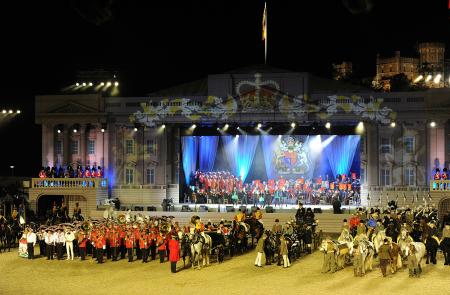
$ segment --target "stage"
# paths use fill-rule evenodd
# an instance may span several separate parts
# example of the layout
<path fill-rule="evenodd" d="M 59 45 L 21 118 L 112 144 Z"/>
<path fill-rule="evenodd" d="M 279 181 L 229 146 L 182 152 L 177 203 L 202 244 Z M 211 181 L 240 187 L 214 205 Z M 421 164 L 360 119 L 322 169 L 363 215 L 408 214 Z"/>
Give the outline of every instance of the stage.
<path fill-rule="evenodd" d="M 204 204 L 182 203 L 175 205 L 173 205 L 174 211 L 183 211 L 188 208 L 194 212 L 230 212 L 230 210 L 238 211 L 238 209 L 245 207 L 250 214 L 252 208 L 258 207 L 264 212 L 266 211 L 267 207 L 272 208 L 275 212 L 284 213 L 295 213 L 299 207 L 296 205 L 267 206 L 262 206 L 250 204 L 236 204 L 238 205 L 230 204 L 214 204 L 210 203 Z M 314 211 L 330 212 L 331 214 L 333 211 L 333 205 L 303 205 L 304 208 L 310 208 Z M 359 205 L 346 205 L 341 207 L 341 212 L 352 212 L 361 206 Z"/>

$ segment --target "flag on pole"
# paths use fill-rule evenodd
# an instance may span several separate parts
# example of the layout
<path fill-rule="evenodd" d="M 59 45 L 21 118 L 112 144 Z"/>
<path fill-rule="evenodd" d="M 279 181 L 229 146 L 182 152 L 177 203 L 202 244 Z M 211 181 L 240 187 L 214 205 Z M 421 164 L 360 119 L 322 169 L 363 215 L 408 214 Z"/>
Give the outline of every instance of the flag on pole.
<path fill-rule="evenodd" d="M 264 61 L 266 64 L 267 60 L 267 14 L 266 3 L 265 3 L 263 15 L 262 26 L 262 39 L 265 43 L 265 59 Z"/>
<path fill-rule="evenodd" d="M 267 37 L 267 17 L 266 2 L 265 5 L 263 14 L 262 27 L 262 40 L 265 41 Z"/>

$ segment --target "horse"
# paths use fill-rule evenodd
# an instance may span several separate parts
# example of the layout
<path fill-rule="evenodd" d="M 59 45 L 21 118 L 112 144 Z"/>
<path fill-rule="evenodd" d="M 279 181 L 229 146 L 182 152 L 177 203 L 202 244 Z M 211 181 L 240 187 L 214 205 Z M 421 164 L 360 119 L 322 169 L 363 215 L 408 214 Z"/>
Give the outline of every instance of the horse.
<path fill-rule="evenodd" d="M 422 272 L 422 268 L 420 264 L 420 263 L 425 256 L 426 252 L 426 248 L 424 243 L 420 242 L 414 242 L 412 238 L 408 235 L 408 236 L 403 237 L 403 230 L 402 232 L 402 236 L 400 236 L 397 243 L 400 248 L 400 253 L 402 257 L 402 263 L 404 258 L 408 257 L 409 249 L 409 245 L 414 245 L 415 250 L 416 248 L 416 253 L 417 263 L 419 267 L 419 272 Z"/>
<path fill-rule="evenodd" d="M 232 228 L 229 235 L 231 244 L 230 247 L 230 255 L 233 256 L 235 251 L 239 251 L 242 255 L 246 249 L 247 249 L 248 245 L 247 233 L 249 229 L 248 225 L 244 223 L 239 223 L 235 221 L 233 221 Z"/>
<path fill-rule="evenodd" d="M 401 241 L 401 243 L 399 243 L 400 251 L 402 254 L 403 258 L 407 257 L 409 253 L 409 245 L 413 245 L 416 251 L 415 253 L 418 264 L 419 271 L 419 275 L 422 271 L 421 264 L 421 260 L 422 260 L 426 253 L 426 248 L 424 243 L 420 242 L 409 242 Z"/>
<path fill-rule="evenodd" d="M 397 240 L 397 244 L 398 244 L 401 250 L 402 258 L 405 258 L 405 251 L 407 246 L 414 241 L 406 229 L 402 229 L 401 233 Z"/>
<path fill-rule="evenodd" d="M 224 234 L 213 231 L 212 232 L 208 232 L 208 234 L 211 238 L 212 243 L 211 254 L 214 254 L 217 258 L 218 263 L 222 263 L 224 261 L 225 253 L 225 249 L 227 246 L 227 240 L 225 235 Z"/>
<path fill-rule="evenodd" d="M 345 265 L 346 261 L 346 257 L 349 257 L 351 248 L 349 248 L 348 244 L 345 242 L 342 243 L 337 241 L 333 241 L 333 244 L 335 252 L 335 259 L 336 269 L 343 269 Z M 322 252 L 326 253 L 328 247 L 328 243 L 327 240 L 322 240 L 321 246 L 320 246 L 319 250 Z"/>
<path fill-rule="evenodd" d="M 386 231 L 384 230 L 379 230 L 377 234 L 376 235 L 372 235 L 372 242 L 374 246 L 375 250 L 375 254 L 377 254 L 381 245 L 383 244 L 384 240 L 387 236 L 386 235 Z M 392 241 L 392 238 L 391 239 Z"/>
<path fill-rule="evenodd" d="M 252 217 L 253 218 L 246 218 L 245 220 L 245 224 L 249 225 L 250 229 L 249 230 L 251 237 L 252 243 L 252 247 L 254 244 L 254 240 L 258 241 L 259 239 L 262 235 L 264 231 L 264 227 L 262 223 L 258 220 L 257 219 Z"/>
<path fill-rule="evenodd" d="M 361 254 L 362 262 L 362 274 L 365 274 L 366 269 L 367 270 L 372 270 L 373 268 L 373 258 L 375 251 L 373 243 L 369 240 L 365 234 L 360 234 L 359 237 L 357 244 Z M 350 254 L 352 254 L 353 248 L 350 250 Z"/>
<path fill-rule="evenodd" d="M 203 266 L 209 265 L 209 252 L 212 247 L 212 241 L 210 236 L 206 234 L 202 233 L 203 234 L 195 233 L 191 233 L 190 236 L 191 250 L 191 254 L 192 268 L 194 268 L 197 261 L 198 270 L 201 268 L 200 263 L 199 257 L 202 256 L 203 260 Z"/>
<path fill-rule="evenodd" d="M 280 241 L 276 235 L 272 232 L 270 231 L 266 231 L 267 238 L 265 239 L 263 247 L 266 259 L 266 265 L 271 265 L 275 260 L 275 256 L 277 256 L 278 264 L 279 265 L 281 265 L 280 245 Z"/>
<path fill-rule="evenodd" d="M 391 273 L 393 274 L 399 269 L 403 268 L 402 267 L 401 251 L 400 246 L 396 243 L 391 240 L 393 239 L 389 237 L 386 239 L 388 239 L 390 246 L 392 258 L 391 263 L 390 261 Z"/>
<path fill-rule="evenodd" d="M 346 244 L 350 247 L 348 248 L 352 248 L 354 240 L 353 236 L 351 234 L 348 230 L 344 228 L 339 236 L 337 241 L 341 243 L 348 243 Z"/>
<path fill-rule="evenodd" d="M 189 235 L 184 233 L 181 231 L 179 231 L 178 234 L 179 239 L 180 243 L 180 257 L 182 257 L 183 261 L 183 268 L 187 267 L 186 266 L 186 257 L 189 256 L 189 260 L 192 266 L 191 246 L 190 239 Z"/>
<path fill-rule="evenodd" d="M 439 239 L 435 236 L 432 236 L 428 235 L 425 241 L 426 251 L 426 264 L 429 264 L 431 258 L 431 263 L 436 264 L 436 254 L 439 247 L 440 243 Z"/>
<path fill-rule="evenodd" d="M 11 246 L 12 242 L 13 244 L 14 235 L 10 226 L 6 223 L 2 223 L 1 225 L 0 223 L 0 254 L 3 250 L 5 253 L 7 248 L 8 248 L 8 252 L 10 252 Z"/>

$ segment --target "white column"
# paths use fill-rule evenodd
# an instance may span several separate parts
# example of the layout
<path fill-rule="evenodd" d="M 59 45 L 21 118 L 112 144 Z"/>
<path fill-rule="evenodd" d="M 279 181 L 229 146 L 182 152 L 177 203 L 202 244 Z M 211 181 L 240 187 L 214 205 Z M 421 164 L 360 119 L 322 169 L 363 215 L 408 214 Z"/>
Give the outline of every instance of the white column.
<path fill-rule="evenodd" d="M 46 123 L 45 123 L 43 124 L 42 125 L 42 166 L 47 167 L 45 166 L 50 166 L 50 167 L 54 166 L 54 130 L 53 126 Z"/>

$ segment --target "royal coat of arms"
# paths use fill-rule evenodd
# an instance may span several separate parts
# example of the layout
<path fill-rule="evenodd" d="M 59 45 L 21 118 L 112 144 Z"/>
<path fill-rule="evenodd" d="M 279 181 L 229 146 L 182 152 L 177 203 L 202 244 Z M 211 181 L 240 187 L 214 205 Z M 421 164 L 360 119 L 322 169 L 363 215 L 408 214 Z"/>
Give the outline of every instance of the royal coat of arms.
<path fill-rule="evenodd" d="M 274 161 L 274 165 L 276 169 L 279 174 L 304 174 L 309 170 L 310 164 L 307 153 L 305 144 L 291 136 L 286 139 L 281 141 L 278 148 L 275 152 Z"/>

